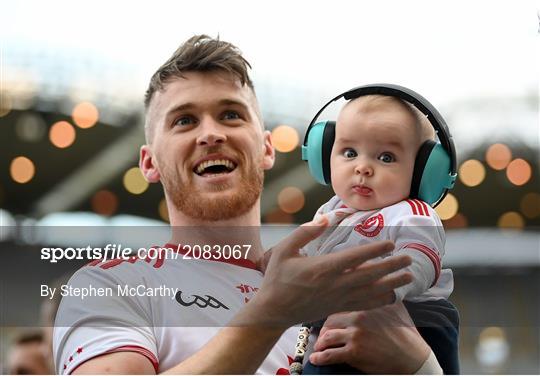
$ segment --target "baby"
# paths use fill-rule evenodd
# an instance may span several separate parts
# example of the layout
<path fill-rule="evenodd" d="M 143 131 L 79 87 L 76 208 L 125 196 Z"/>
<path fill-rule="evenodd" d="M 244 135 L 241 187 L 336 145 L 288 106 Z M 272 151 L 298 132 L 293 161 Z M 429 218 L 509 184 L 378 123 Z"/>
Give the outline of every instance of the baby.
<path fill-rule="evenodd" d="M 434 209 L 422 200 L 409 198 L 416 156 L 421 144 L 428 139 L 434 139 L 435 132 L 427 118 L 412 105 L 396 97 L 380 95 L 365 95 L 350 101 L 341 110 L 336 123 L 335 140 L 330 157 L 331 184 L 336 195 L 320 208 L 314 216 L 326 215 L 330 226 L 321 237 L 308 244 L 302 251 L 309 256 L 335 252 L 357 245 L 379 240 L 391 240 L 396 244 L 393 253 L 408 254 L 413 262 L 406 270 L 413 274 L 414 282 L 395 290 L 396 301 L 418 302 L 448 298 L 453 289 L 453 279 L 451 269 L 441 269 L 441 259 L 444 254 L 445 236 L 441 221 Z M 299 337 L 306 338 L 308 332 L 305 328 Z M 300 354 L 304 350 L 299 340 Z"/>

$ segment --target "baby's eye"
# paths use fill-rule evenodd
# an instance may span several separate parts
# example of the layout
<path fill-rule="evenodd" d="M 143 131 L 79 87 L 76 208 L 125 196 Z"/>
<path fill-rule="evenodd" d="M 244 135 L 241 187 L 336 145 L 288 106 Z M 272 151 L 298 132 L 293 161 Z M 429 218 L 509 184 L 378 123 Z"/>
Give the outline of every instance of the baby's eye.
<path fill-rule="evenodd" d="M 175 120 L 174 125 L 185 126 L 193 124 L 195 121 L 195 119 L 193 117 L 189 116 L 183 116 Z"/>
<path fill-rule="evenodd" d="M 235 111 L 226 111 L 223 116 L 224 119 L 227 120 L 232 120 L 239 119 L 240 117 L 240 115 Z"/>
<path fill-rule="evenodd" d="M 396 162 L 395 161 L 396 159 L 392 153 L 385 152 L 380 155 L 378 159 L 383 162 L 386 163 Z"/>
<path fill-rule="evenodd" d="M 357 156 L 357 154 L 355 150 L 351 148 L 348 148 L 344 149 L 343 153 L 342 153 L 345 158 L 353 158 Z"/>

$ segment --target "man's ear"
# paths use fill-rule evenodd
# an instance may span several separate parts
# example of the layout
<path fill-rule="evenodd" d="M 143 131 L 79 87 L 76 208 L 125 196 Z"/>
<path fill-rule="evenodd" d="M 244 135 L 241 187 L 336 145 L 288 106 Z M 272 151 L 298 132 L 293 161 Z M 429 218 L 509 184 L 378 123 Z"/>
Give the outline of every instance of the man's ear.
<path fill-rule="evenodd" d="M 156 183 L 160 181 L 160 174 L 154 161 L 152 151 L 149 145 L 142 145 L 140 151 L 139 167 L 145 179 L 150 183 Z"/>
<path fill-rule="evenodd" d="M 275 160 L 275 150 L 272 143 L 271 134 L 269 131 L 264 131 L 263 136 L 263 151 L 264 155 L 263 159 L 262 166 L 264 170 L 268 170 L 272 168 L 274 164 Z"/>

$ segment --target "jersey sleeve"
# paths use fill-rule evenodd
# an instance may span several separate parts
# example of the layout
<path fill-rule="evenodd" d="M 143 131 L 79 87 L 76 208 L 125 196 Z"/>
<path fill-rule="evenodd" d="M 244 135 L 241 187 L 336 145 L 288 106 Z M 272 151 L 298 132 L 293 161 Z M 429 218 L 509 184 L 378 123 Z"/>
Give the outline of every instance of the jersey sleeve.
<path fill-rule="evenodd" d="M 412 273 L 414 282 L 395 290 L 397 300 L 419 296 L 437 283 L 441 272 L 442 257 L 444 256 L 445 238 L 444 230 L 441 221 L 434 209 L 424 202 L 419 200 L 406 200 L 396 205 L 392 214 L 389 231 L 391 240 L 395 243 L 395 254 L 408 254 L 412 259 L 412 263 L 406 270 Z"/>
<path fill-rule="evenodd" d="M 157 347 L 151 323 L 153 319 L 148 316 L 150 311 L 144 307 L 144 302 L 135 297 L 125 296 L 118 296 L 118 287 L 129 283 L 129 275 L 126 279 L 113 269 L 105 270 L 95 266 L 86 266 L 75 273 L 68 283 L 62 287 L 65 291 L 55 321 L 53 344 L 54 357 L 57 374 L 70 374 L 83 363 L 97 356 L 115 352 L 136 352 L 146 357 L 158 372 Z M 84 291 L 97 294 L 84 297 L 74 295 L 73 291 Z M 99 296 L 100 292 L 111 295 Z"/>

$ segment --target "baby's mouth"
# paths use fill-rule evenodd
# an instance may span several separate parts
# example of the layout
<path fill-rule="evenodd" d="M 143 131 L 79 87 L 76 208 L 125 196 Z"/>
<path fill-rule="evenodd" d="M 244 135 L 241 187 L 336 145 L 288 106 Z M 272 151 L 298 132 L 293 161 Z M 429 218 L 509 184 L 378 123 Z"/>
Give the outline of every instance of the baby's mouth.
<path fill-rule="evenodd" d="M 358 185 L 353 187 L 353 189 L 359 194 L 363 196 L 368 196 L 372 194 L 373 190 L 370 188 L 366 186 L 362 185 Z"/>

